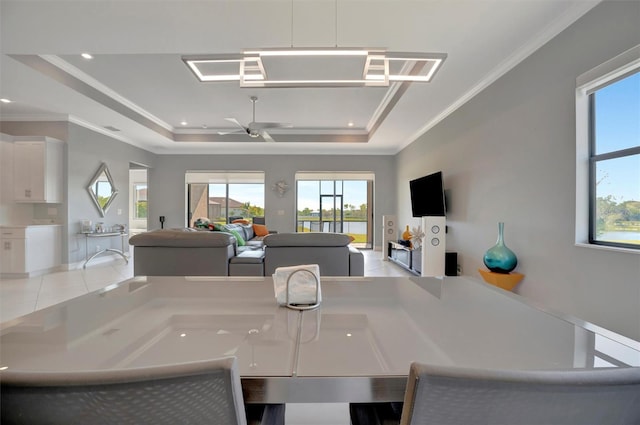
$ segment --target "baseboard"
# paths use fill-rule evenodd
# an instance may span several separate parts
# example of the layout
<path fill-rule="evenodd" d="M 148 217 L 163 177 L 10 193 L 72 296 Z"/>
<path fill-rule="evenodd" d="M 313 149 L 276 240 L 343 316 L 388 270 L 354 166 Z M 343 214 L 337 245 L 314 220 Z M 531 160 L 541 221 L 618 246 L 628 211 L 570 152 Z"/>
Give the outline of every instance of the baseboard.
<path fill-rule="evenodd" d="M 118 260 L 122 260 L 122 256 L 115 254 L 105 254 L 94 258 L 85 266 L 88 268 L 94 267 L 94 266 L 113 262 Z M 82 269 L 85 263 L 84 259 L 80 261 L 72 263 L 65 264 L 62 266 L 64 270 L 73 270 Z M 124 253 L 127 255 L 129 253 Z"/>
<path fill-rule="evenodd" d="M 34 271 L 26 273 L 1 273 L 0 278 L 5 279 L 18 279 L 36 277 L 51 273 L 62 270 L 64 270 L 62 264 L 61 266 L 57 266 L 45 269 L 39 270 Z"/>

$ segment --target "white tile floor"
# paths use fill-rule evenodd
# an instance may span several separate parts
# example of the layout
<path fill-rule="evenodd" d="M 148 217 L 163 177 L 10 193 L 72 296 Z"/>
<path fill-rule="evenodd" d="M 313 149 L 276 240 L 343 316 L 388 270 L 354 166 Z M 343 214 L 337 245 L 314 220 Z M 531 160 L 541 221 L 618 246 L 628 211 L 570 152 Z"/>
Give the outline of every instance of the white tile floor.
<path fill-rule="evenodd" d="M 119 282 L 133 276 L 133 260 L 128 263 L 115 256 L 112 262 L 91 264 L 85 269 L 55 272 L 36 277 L 16 279 L 0 279 L 0 322 L 4 322 L 63 301 L 103 288 L 110 284 Z M 286 421 L 288 425 L 346 425 L 350 424 L 347 404 L 289 404 L 287 408 Z M 365 276 L 413 276 L 409 272 L 390 262 L 382 260 L 381 251 L 362 250 L 365 258 Z"/>

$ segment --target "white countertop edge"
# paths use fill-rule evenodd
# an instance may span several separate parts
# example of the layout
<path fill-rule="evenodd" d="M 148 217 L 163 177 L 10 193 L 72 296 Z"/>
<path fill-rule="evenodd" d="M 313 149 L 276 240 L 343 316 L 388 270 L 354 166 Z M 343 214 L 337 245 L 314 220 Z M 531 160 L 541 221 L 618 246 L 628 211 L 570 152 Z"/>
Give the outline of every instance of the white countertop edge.
<path fill-rule="evenodd" d="M 479 283 L 488 287 L 492 290 L 514 299 L 531 307 L 554 316 L 560 319 L 578 326 L 608 338 L 621 344 L 640 350 L 640 342 L 595 324 L 554 309 L 540 303 L 536 301 L 513 292 L 504 290 L 493 285 L 487 283 L 480 279 L 473 276 L 463 276 L 473 279 Z"/>

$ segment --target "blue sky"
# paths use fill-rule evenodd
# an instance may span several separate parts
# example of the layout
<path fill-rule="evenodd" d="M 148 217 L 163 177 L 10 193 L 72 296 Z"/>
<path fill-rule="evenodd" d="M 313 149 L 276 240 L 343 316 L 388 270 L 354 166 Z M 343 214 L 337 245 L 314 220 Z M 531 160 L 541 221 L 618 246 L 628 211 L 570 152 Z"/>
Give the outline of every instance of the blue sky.
<path fill-rule="evenodd" d="M 633 75 L 610 85 L 596 92 L 596 153 L 598 154 L 640 146 L 640 71 Z M 599 164 L 597 178 L 603 180 L 598 187 L 598 196 L 613 195 L 618 202 L 633 200 L 640 201 L 640 154 L 632 157 L 604 161 Z"/>
<path fill-rule="evenodd" d="M 307 208 L 313 211 L 319 210 L 319 197 L 320 195 L 317 181 L 299 181 L 297 194 L 298 202 L 297 208 L 300 210 Z M 366 181 L 351 181 L 345 180 L 344 185 L 343 204 L 355 205 L 355 209 L 359 209 L 360 205 L 367 203 L 367 185 Z M 331 192 L 323 190 L 323 194 L 331 194 Z M 325 209 L 328 207 L 322 205 Z"/>

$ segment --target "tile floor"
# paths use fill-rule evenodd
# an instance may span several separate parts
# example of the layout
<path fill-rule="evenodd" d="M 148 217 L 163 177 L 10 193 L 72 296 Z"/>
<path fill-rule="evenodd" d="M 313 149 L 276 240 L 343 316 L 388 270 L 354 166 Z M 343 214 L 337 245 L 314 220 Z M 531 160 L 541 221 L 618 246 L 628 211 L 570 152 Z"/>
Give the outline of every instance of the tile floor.
<path fill-rule="evenodd" d="M 17 279 L 0 279 L 0 323 L 75 297 L 100 289 L 110 284 L 119 282 L 133 276 L 133 260 L 127 264 L 121 259 L 116 259 L 112 262 L 91 264 L 85 269 L 56 272 L 36 277 Z M 286 425 L 349 425 L 348 404 L 287 404 Z M 365 276 L 413 276 L 409 272 L 390 262 L 382 260 L 381 251 L 362 250 L 365 258 Z"/>

